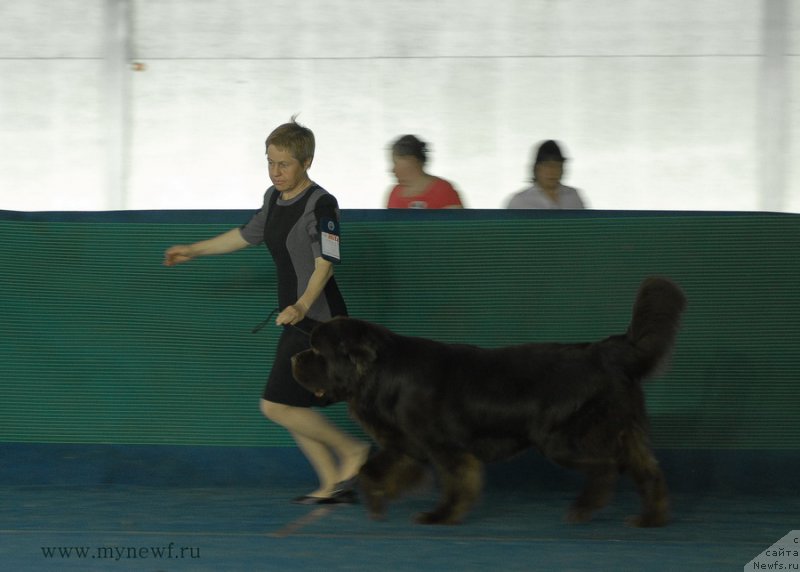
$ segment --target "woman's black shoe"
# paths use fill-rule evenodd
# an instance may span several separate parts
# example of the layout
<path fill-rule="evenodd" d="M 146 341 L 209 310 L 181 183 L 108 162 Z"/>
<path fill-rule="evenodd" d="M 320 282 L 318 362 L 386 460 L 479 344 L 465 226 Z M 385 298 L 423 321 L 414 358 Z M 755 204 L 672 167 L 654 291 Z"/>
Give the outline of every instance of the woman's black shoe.
<path fill-rule="evenodd" d="M 298 497 L 292 500 L 293 504 L 310 505 L 348 504 L 354 504 L 358 502 L 357 493 L 351 489 L 336 490 L 330 497 L 321 497 L 306 495 Z"/>

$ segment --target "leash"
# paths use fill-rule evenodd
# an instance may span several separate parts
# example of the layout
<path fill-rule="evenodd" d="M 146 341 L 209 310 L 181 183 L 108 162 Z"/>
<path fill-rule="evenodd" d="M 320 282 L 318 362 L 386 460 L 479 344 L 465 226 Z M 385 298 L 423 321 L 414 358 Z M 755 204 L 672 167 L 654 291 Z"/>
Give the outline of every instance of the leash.
<path fill-rule="evenodd" d="M 272 319 L 279 310 L 279 308 L 274 308 L 266 318 L 254 327 L 251 331 L 252 334 L 256 334 L 262 330 Z M 290 324 L 289 327 L 291 327 L 308 337 L 310 337 L 311 333 L 300 327 L 294 324 Z"/>

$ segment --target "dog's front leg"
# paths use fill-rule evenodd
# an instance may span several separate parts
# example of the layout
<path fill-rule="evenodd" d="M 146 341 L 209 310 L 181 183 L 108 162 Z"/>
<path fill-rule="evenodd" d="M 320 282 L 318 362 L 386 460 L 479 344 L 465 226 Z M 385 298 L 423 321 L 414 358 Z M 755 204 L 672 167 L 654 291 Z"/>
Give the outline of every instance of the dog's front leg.
<path fill-rule="evenodd" d="M 398 451 L 390 449 L 383 449 L 371 456 L 361 469 L 359 475 L 359 480 L 371 518 L 378 520 L 384 517 L 386 509 L 386 503 L 421 481 L 424 475 L 424 468 L 418 461 Z"/>
<path fill-rule="evenodd" d="M 432 455 L 431 458 L 443 489 L 440 502 L 433 511 L 420 513 L 415 520 L 421 524 L 456 524 L 460 523 L 479 495 L 482 488 L 483 478 L 482 464 L 475 456 L 465 453 L 446 452 Z"/>
<path fill-rule="evenodd" d="M 380 520 L 384 518 L 386 507 L 386 489 L 385 480 L 393 462 L 394 455 L 390 451 L 380 450 L 371 456 L 360 469 L 358 481 L 364 495 L 370 517 L 375 520 Z"/>

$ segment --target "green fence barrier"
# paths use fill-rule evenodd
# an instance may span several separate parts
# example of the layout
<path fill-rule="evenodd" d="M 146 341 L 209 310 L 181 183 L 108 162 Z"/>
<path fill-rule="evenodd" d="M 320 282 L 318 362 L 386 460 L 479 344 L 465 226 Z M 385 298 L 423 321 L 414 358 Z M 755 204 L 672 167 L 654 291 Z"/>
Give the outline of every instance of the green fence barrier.
<path fill-rule="evenodd" d="M 382 323 L 401 333 L 492 346 L 532 341 L 585 341 L 624 331 L 639 281 L 650 274 L 668 275 L 683 286 L 690 301 L 670 371 L 646 385 L 656 447 L 682 449 L 800 449 L 800 217 L 794 215 L 713 213 L 444 211 L 343 211 L 343 261 L 336 273 L 352 315 Z M 0 442 L 148 444 L 285 445 L 291 442 L 287 432 L 259 416 L 258 399 L 271 362 L 278 329 L 270 326 L 255 336 L 249 331 L 275 307 L 274 271 L 263 246 L 168 269 L 160 265 L 165 247 L 209 237 L 249 218 L 243 211 L 119 213 L 0 213 L 0 388 Z M 336 422 L 358 433 L 341 404 L 325 410 Z"/>

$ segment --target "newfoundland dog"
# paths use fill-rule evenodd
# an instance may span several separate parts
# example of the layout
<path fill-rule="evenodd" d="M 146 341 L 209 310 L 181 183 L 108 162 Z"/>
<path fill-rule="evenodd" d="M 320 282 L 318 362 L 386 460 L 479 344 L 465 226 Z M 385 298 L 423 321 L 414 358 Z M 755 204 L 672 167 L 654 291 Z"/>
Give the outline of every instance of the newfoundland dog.
<path fill-rule="evenodd" d="M 531 447 L 561 465 L 584 473 L 587 483 L 567 514 L 568 521 L 585 522 L 610 500 L 618 474 L 627 472 L 636 484 L 642 503 L 641 513 L 628 521 L 635 526 L 662 526 L 668 521 L 668 497 L 664 477 L 650 447 L 642 381 L 655 374 L 671 353 L 686 302 L 682 289 L 666 278 L 649 277 L 641 284 L 627 332 L 590 343 L 535 343 L 492 349 L 399 335 L 379 325 L 352 318 L 338 318 L 315 327 L 310 338 L 311 349 L 293 356 L 293 372 L 299 384 L 332 401 L 347 401 L 351 413 L 381 448 L 363 465 L 358 477 L 371 517 L 381 518 L 387 502 L 420 481 L 426 465 L 434 467 L 443 494 L 436 508 L 418 515 L 417 522 L 429 524 L 456 524 L 463 519 L 482 489 L 482 463 L 509 457 Z"/>

